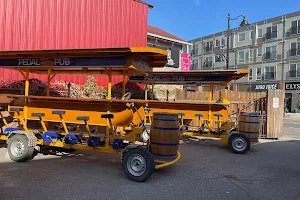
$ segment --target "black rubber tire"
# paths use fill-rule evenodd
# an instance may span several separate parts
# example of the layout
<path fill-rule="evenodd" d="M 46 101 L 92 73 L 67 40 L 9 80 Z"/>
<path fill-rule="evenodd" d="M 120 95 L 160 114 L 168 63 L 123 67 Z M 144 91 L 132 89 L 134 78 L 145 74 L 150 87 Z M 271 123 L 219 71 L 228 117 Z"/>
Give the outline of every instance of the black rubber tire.
<path fill-rule="evenodd" d="M 154 159 L 150 152 L 146 149 L 141 147 L 136 147 L 138 148 L 134 148 L 127 150 L 123 156 L 123 163 L 124 171 L 127 177 L 131 180 L 137 182 L 143 182 L 147 180 L 152 174 L 155 168 Z M 143 157 L 146 163 L 146 168 L 145 172 L 141 175 L 140 176 L 136 176 L 130 173 L 127 166 L 128 159 L 135 154 L 137 154 Z"/>
<path fill-rule="evenodd" d="M 29 147 L 28 144 L 28 140 L 26 136 L 24 135 L 15 135 L 10 138 L 9 137 L 8 144 L 8 152 L 10 159 L 16 162 L 24 162 L 32 159 L 34 155 L 34 147 Z M 24 145 L 24 150 L 21 156 L 17 157 L 14 156 L 11 151 L 11 145 L 14 140 L 20 140 Z"/>
<path fill-rule="evenodd" d="M 234 133 L 236 134 L 231 135 L 229 139 L 228 146 L 230 150 L 234 153 L 239 154 L 244 154 L 249 151 L 249 150 L 251 146 L 251 145 L 250 141 L 248 137 L 244 135 L 239 133 Z M 237 138 L 243 139 L 245 142 L 246 143 L 246 147 L 244 149 L 240 150 L 236 149 L 233 144 L 236 139 L 239 139 Z"/>

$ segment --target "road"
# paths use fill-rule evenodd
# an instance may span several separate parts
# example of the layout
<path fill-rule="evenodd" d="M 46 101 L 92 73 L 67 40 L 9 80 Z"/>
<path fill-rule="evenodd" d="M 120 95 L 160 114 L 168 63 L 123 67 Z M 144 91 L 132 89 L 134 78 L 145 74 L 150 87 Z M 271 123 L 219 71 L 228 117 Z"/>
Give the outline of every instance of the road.
<path fill-rule="evenodd" d="M 284 122 L 284 126 L 283 130 L 284 136 L 293 138 L 298 139 L 300 139 L 300 119 L 296 119 L 298 118 L 294 119 L 285 119 Z"/>
<path fill-rule="evenodd" d="M 119 156 L 86 152 L 80 152 L 74 155 L 56 156 L 46 156 L 40 155 L 30 162 L 22 163 L 15 163 L 10 161 L 7 156 L 6 149 L 4 145 L 0 149 L 0 200 L 36 200 L 57 199 L 61 200 L 70 199 L 86 199 L 90 200 L 109 199 L 161 199 L 168 200 L 197 199 L 214 200 L 218 199 L 227 200 L 300 200 L 300 125 L 294 120 L 289 120 L 284 122 L 284 138 L 276 141 L 264 140 L 245 155 L 235 155 L 217 141 L 209 140 L 197 141 L 184 139 L 184 143 L 179 146 L 183 158 L 176 164 L 164 169 L 157 170 L 146 183 L 137 183 L 128 180 L 123 173 Z"/>

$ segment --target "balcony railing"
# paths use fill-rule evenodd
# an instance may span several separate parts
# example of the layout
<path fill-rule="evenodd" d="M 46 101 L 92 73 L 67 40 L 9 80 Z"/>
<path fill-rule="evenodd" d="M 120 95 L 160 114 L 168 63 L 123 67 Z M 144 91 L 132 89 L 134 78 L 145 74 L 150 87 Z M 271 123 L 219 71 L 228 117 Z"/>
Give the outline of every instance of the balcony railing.
<path fill-rule="evenodd" d="M 275 80 L 276 78 L 276 72 L 267 72 L 263 74 L 264 80 Z"/>
<path fill-rule="evenodd" d="M 265 38 L 268 39 L 276 39 L 277 37 L 277 31 L 271 31 L 273 32 L 268 32 L 265 34 Z"/>
<path fill-rule="evenodd" d="M 212 52 L 213 48 L 213 46 L 205 46 L 204 50 L 205 50 L 206 53 L 211 52 Z"/>
<path fill-rule="evenodd" d="M 264 60 L 276 60 L 277 58 L 277 52 L 275 51 L 271 51 L 273 52 L 266 52 L 264 55 Z"/>
<path fill-rule="evenodd" d="M 288 52 L 288 56 L 292 57 L 295 56 L 300 56 L 300 49 L 290 49 Z"/>
<path fill-rule="evenodd" d="M 287 77 L 286 75 L 287 80 L 289 78 L 300 78 L 300 70 L 296 71 L 298 70 L 291 70 L 287 72 Z"/>

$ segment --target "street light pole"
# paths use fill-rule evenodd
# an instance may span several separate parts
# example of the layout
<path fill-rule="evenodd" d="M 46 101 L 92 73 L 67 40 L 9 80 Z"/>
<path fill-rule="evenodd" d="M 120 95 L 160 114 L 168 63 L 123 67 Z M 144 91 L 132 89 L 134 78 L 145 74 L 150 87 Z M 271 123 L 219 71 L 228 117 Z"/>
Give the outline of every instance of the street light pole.
<path fill-rule="evenodd" d="M 226 60 L 226 68 L 228 71 L 229 67 L 229 42 L 230 28 L 230 13 L 228 13 L 228 22 L 227 37 L 227 45 Z"/>
<path fill-rule="evenodd" d="M 230 43 L 229 45 L 230 29 L 230 20 L 235 20 L 239 18 L 239 17 L 243 17 L 243 19 L 240 25 L 241 27 L 249 25 L 249 23 L 247 21 L 245 16 L 244 15 L 240 15 L 235 18 L 234 19 L 230 18 L 230 13 L 228 13 L 228 18 L 227 16 L 228 22 L 227 37 L 227 45 L 226 60 L 226 70 L 230 69 L 229 68 L 229 51 L 230 47 L 229 49 Z"/>

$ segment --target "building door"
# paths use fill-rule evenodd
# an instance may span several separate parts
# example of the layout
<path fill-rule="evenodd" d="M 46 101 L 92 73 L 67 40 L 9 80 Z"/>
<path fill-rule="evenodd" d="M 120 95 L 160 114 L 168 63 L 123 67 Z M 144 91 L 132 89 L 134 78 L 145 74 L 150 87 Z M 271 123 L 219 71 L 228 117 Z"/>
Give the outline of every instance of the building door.
<path fill-rule="evenodd" d="M 285 93 L 285 112 L 287 113 L 291 113 L 292 105 L 292 93 Z"/>

